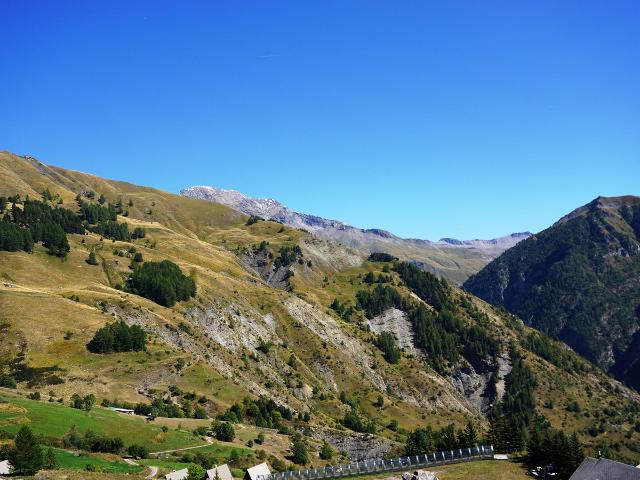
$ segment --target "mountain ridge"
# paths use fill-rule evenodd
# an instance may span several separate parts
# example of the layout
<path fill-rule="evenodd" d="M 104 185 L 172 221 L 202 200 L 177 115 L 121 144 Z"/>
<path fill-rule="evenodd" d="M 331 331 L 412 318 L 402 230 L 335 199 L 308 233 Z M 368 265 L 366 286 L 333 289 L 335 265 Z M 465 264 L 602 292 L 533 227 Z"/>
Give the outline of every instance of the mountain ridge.
<path fill-rule="evenodd" d="M 320 238 L 334 241 L 371 253 L 379 251 L 395 255 L 401 258 L 421 264 L 427 269 L 459 283 L 478 267 L 532 234 L 529 232 L 514 233 L 503 237 L 486 240 L 479 239 L 461 240 L 450 238 L 443 238 L 437 241 L 413 238 L 402 238 L 384 229 L 355 227 L 341 221 L 295 211 L 273 198 L 256 198 L 248 196 L 236 190 L 230 190 L 207 186 L 193 186 L 181 190 L 180 195 L 211 201 L 228 206 L 248 215 L 254 215 L 279 222 L 291 227 L 305 230 Z M 465 266 L 465 253 L 458 250 L 468 250 L 474 261 L 474 265 Z M 458 265 L 459 272 L 453 273 L 454 265 L 443 265 L 441 258 Z"/>

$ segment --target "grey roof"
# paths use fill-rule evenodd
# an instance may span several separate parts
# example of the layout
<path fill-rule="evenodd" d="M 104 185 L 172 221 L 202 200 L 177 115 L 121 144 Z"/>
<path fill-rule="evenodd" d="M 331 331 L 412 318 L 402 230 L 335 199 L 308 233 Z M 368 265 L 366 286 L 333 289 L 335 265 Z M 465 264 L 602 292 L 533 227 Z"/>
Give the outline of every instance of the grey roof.
<path fill-rule="evenodd" d="M 184 469 L 173 471 L 165 475 L 165 479 L 168 480 L 183 480 L 187 478 L 188 476 L 188 470 L 189 469 L 185 468 Z"/>
<path fill-rule="evenodd" d="M 640 469 L 633 466 L 602 458 L 598 459 L 587 457 L 570 478 L 570 480 L 640 480 Z"/>
<path fill-rule="evenodd" d="M 219 480 L 233 480 L 232 474 L 227 464 L 224 464 L 217 467 L 207 470 L 207 480 L 216 480 L 216 473 Z"/>
<path fill-rule="evenodd" d="M 265 476 L 269 476 L 271 473 L 267 464 L 266 463 L 262 463 L 247 469 L 247 476 L 252 480 L 258 480 L 259 477 Z"/>

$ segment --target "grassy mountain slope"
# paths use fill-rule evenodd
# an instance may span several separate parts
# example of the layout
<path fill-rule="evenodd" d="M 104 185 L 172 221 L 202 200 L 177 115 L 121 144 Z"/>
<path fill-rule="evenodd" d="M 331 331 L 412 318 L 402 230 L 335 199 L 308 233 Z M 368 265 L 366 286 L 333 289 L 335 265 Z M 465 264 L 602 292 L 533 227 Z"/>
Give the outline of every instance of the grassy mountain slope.
<path fill-rule="evenodd" d="M 147 229 L 145 238 L 128 241 L 111 241 L 94 233 L 67 235 L 71 249 L 65 259 L 51 256 L 39 242 L 32 252 L 0 252 L 0 326 L 4 340 L 0 345 L 0 363 L 4 372 L 18 372 L 19 391 L 53 392 L 67 402 L 73 393 L 94 394 L 99 398 L 143 402 L 167 396 L 171 386 L 206 397 L 205 407 L 211 416 L 222 413 L 245 396 L 265 395 L 297 411 L 310 413 L 310 420 L 292 422 L 316 438 L 327 438 L 352 458 L 399 449 L 407 431 L 424 424 L 439 428 L 452 421 L 460 427 L 468 418 L 485 428 L 489 404 L 501 400 L 509 374 L 511 345 L 521 352 L 537 378 L 535 403 L 556 428 L 577 429 L 589 444 L 616 447 L 622 456 L 632 458 L 640 434 L 633 431 L 638 397 L 555 342 L 551 353 L 529 345 L 534 332 L 513 317 L 446 283 L 436 288 L 442 298 L 433 300 L 403 278 L 391 263 L 366 261 L 362 254 L 272 222 L 247 223 L 247 217 L 220 205 L 44 165 L 33 159 L 0 153 L 0 196 L 19 195 L 38 199 L 45 188 L 62 199 L 61 207 L 77 211 L 76 195 L 90 190 L 105 196 L 108 203 L 121 202 L 129 216 L 118 215 L 118 222 Z M 119 288 L 131 273 L 131 247 L 147 261 L 171 260 L 196 281 L 197 293 L 193 299 L 167 307 Z M 99 328 L 116 319 L 142 326 L 149 336 L 147 351 L 106 354 L 90 353 L 85 346 Z M 442 303 L 455 312 L 455 326 L 443 337 L 451 355 L 436 362 L 417 341 L 415 327 L 407 312 L 422 309 L 430 326 Z M 348 320 L 329 307 L 336 300 L 355 307 L 359 292 L 374 292 L 375 285 L 366 282 L 367 274 L 388 276 L 385 286 L 396 290 L 400 303 L 384 306 L 385 319 L 356 308 Z M 358 415 L 374 426 L 378 435 L 364 440 L 341 425 L 350 408 L 339 398 L 341 393 L 359 402 Z M 377 345 L 377 324 L 407 338 L 398 363 L 388 363 Z M 495 351 L 485 353 L 476 341 L 471 352 L 464 344 L 479 331 L 495 345 Z M 565 406 L 577 400 L 582 412 L 567 412 Z M 93 249 L 98 265 L 89 265 L 86 260 Z M 605 404 L 617 412 L 612 416 L 602 413 Z M 392 419 L 398 421 L 398 428 L 389 428 Z"/>
<path fill-rule="evenodd" d="M 599 198 L 565 217 L 551 227 L 524 241 L 502 255 L 465 283 L 467 290 L 495 305 L 501 305 L 522 318 L 530 325 L 565 342 L 579 353 L 606 369 L 611 368 L 618 377 L 636 388 L 640 388 L 638 336 L 640 328 L 640 197 Z"/>

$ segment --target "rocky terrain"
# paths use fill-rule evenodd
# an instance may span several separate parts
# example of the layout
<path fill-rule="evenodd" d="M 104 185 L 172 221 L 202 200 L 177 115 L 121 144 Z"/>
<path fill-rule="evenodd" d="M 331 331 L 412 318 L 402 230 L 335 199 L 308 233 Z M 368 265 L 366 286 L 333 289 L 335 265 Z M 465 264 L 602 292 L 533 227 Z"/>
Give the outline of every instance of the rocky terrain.
<path fill-rule="evenodd" d="M 383 252 L 395 255 L 402 259 L 416 262 L 429 271 L 443 276 L 459 283 L 504 251 L 531 235 L 529 232 L 516 233 L 503 237 L 487 240 L 461 240 L 446 238 L 436 241 L 402 238 L 382 229 L 362 229 L 341 222 L 303 213 L 296 212 L 274 199 L 262 199 L 249 197 L 237 191 L 205 186 L 193 186 L 180 191 L 183 196 L 215 202 L 230 207 L 248 215 L 253 215 L 278 222 L 293 228 L 305 230 L 320 238 L 333 241 L 362 251 L 366 253 Z"/>

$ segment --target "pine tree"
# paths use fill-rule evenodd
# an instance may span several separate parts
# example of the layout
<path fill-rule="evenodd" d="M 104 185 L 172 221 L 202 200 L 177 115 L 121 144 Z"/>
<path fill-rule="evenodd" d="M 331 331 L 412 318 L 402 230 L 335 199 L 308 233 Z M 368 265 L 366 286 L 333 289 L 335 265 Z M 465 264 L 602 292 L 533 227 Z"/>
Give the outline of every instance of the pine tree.
<path fill-rule="evenodd" d="M 44 463 L 44 457 L 39 443 L 34 435 L 28 426 L 23 426 L 16 435 L 15 440 L 15 452 L 13 466 L 19 473 L 26 475 L 31 475 L 41 469 Z"/>
<path fill-rule="evenodd" d="M 476 428 L 471 421 L 468 421 L 467 425 L 463 431 L 463 439 L 464 443 L 460 442 L 462 447 L 472 447 L 476 445 L 478 441 L 478 437 Z"/>
<path fill-rule="evenodd" d="M 331 460 L 333 456 L 333 449 L 329 443 L 325 441 L 324 440 L 322 448 L 319 455 L 321 459 L 326 460 Z"/>
<path fill-rule="evenodd" d="M 52 448 L 50 447 L 49 446 L 45 455 L 44 460 L 44 468 L 48 469 L 49 470 L 55 470 L 59 468 L 59 464 L 56 456 Z"/>
<path fill-rule="evenodd" d="M 299 440 L 295 440 L 292 444 L 292 461 L 299 465 L 304 465 L 308 463 L 308 456 L 307 447 L 301 439 Z"/>

